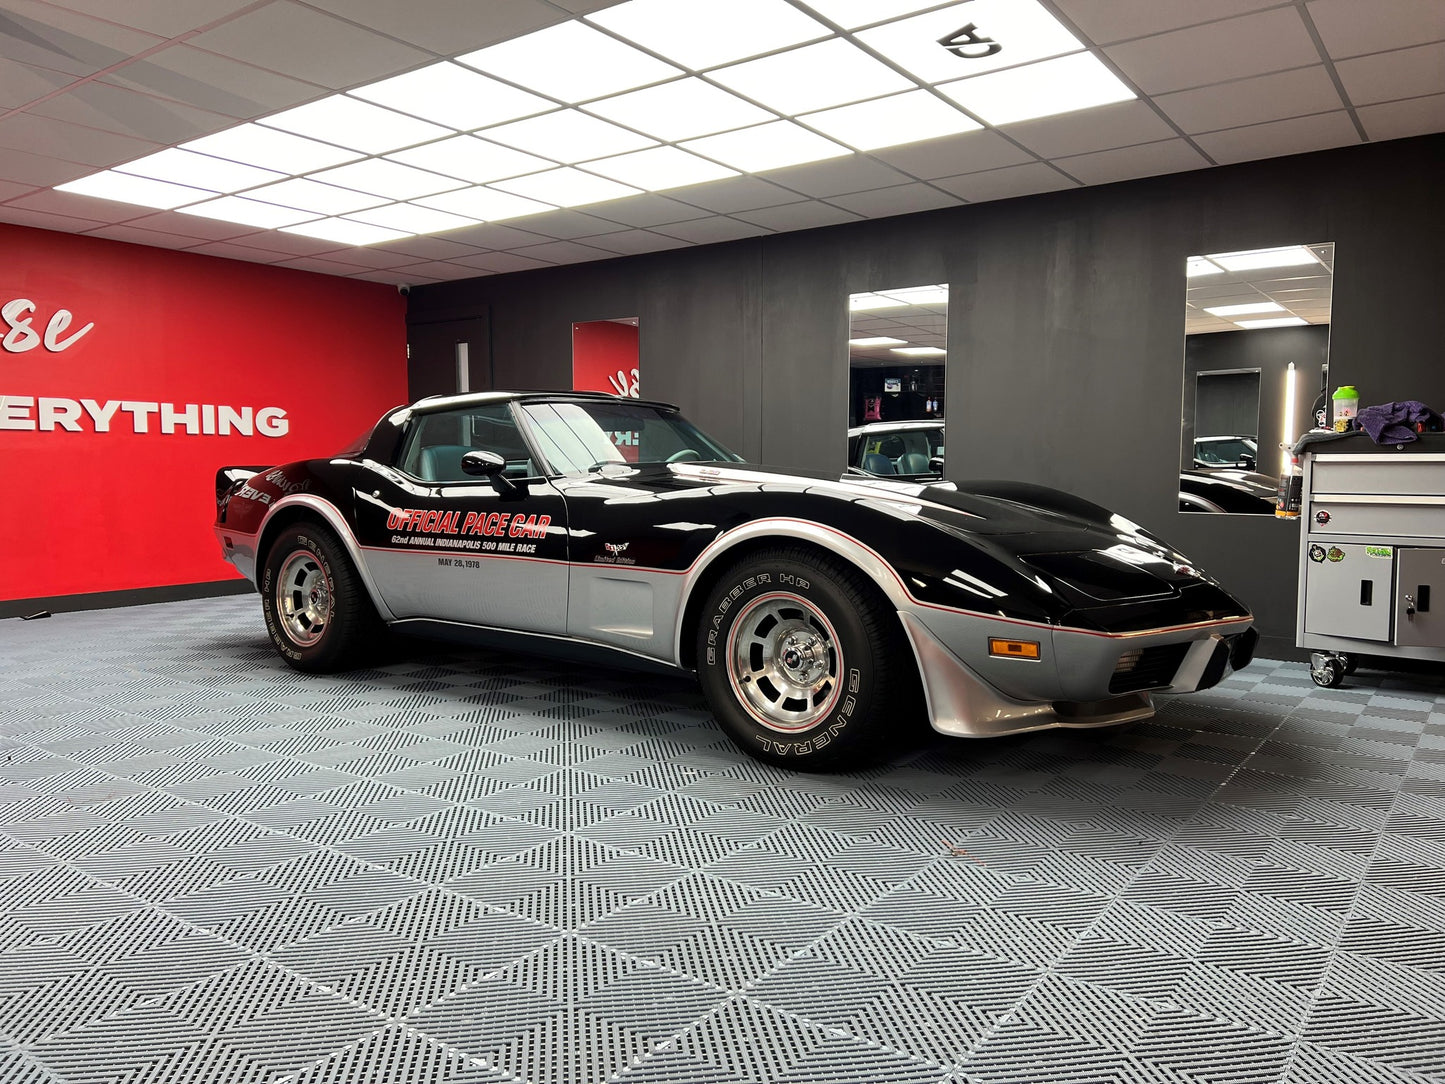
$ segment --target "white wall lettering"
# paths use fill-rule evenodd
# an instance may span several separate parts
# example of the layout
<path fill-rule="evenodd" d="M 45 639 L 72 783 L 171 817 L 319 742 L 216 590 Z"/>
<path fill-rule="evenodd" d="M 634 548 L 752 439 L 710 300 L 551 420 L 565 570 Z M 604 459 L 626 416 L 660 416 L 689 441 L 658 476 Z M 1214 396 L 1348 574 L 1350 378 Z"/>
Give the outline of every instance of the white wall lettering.
<path fill-rule="evenodd" d="M 70 310 L 62 308 L 55 311 L 46 323 L 43 335 L 34 329 L 31 315 L 37 311 L 37 304 L 29 298 L 15 298 L 0 306 L 0 318 L 6 329 L 0 347 L 11 353 L 23 353 L 43 344 L 49 352 L 60 352 L 70 347 L 94 327 L 94 322 L 88 323 L 67 337 L 62 337 L 71 326 L 73 315 Z"/>
<path fill-rule="evenodd" d="M 272 406 L 258 409 L 209 404 L 178 404 L 163 402 L 77 400 L 66 397 L 44 397 L 0 395 L 0 430 L 88 433 L 112 433 L 112 422 L 119 422 L 119 431 L 126 431 L 124 421 L 117 418 L 120 413 L 130 415 L 129 431 L 138 434 L 156 433 L 161 436 L 193 436 L 210 435 L 279 438 L 289 434 L 289 419 L 285 409 Z M 152 428 L 152 418 L 158 423 Z"/>

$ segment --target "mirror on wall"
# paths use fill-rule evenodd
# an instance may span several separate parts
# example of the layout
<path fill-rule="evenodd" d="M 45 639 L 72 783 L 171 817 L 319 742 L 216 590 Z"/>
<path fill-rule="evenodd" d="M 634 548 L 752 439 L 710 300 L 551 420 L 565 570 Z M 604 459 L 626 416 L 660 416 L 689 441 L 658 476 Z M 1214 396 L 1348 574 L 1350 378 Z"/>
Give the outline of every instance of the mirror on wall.
<path fill-rule="evenodd" d="M 855 475 L 919 481 L 937 480 L 943 476 L 948 284 L 932 284 L 856 293 L 850 296 L 849 359 L 848 473 Z"/>
<path fill-rule="evenodd" d="M 1288 465 L 1288 446 L 1316 423 L 1316 410 L 1325 407 L 1334 251 L 1332 242 L 1188 256 L 1179 503 L 1180 511 L 1273 515 L 1277 478 Z"/>
<path fill-rule="evenodd" d="M 640 367 L 639 322 L 635 316 L 572 323 L 573 371 L 572 390 L 601 392 L 634 398 L 640 398 Z M 626 462 L 637 462 L 639 434 L 631 432 L 615 432 L 610 435 Z"/>

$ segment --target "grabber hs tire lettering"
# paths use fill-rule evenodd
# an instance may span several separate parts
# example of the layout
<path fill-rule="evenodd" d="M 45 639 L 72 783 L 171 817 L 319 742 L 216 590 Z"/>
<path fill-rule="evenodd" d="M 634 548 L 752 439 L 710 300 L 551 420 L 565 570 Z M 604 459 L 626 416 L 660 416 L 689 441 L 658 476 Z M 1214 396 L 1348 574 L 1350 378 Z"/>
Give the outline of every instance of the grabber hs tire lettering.
<path fill-rule="evenodd" d="M 261 574 L 260 586 L 266 629 L 274 646 L 289 665 L 304 672 L 325 672 L 347 669 L 362 663 L 385 630 L 347 553 L 330 529 L 308 520 L 288 526 L 270 547 Z"/>

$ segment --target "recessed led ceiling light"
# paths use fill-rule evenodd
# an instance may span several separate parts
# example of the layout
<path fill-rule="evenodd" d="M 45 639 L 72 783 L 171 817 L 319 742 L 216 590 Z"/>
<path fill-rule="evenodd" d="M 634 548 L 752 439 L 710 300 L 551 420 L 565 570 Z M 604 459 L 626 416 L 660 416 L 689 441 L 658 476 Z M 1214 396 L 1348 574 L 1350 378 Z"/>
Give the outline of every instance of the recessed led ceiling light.
<path fill-rule="evenodd" d="M 647 191 L 659 191 L 738 175 L 736 171 L 671 146 L 662 146 L 628 154 L 585 163 L 584 168 Z"/>
<path fill-rule="evenodd" d="M 906 340 L 882 336 L 847 340 L 850 346 L 865 347 L 900 345 L 906 344 Z"/>
<path fill-rule="evenodd" d="M 1134 93 L 1091 53 L 1078 53 L 941 85 L 938 90 L 991 125 L 1002 125 L 1135 99 Z"/>
<path fill-rule="evenodd" d="M 935 5 L 938 0 L 804 0 L 805 4 L 824 17 L 848 30 L 856 29 L 862 26 L 891 21 Z"/>
<path fill-rule="evenodd" d="M 170 209 L 209 198 L 216 193 L 204 190 L 112 171 L 104 171 L 55 186 L 55 190 L 159 209 Z"/>
<path fill-rule="evenodd" d="M 946 304 L 948 300 L 948 287 L 944 285 L 927 285 L 917 287 L 887 290 L 884 296 L 890 297 L 909 305 L 919 306 L 926 305 Z"/>
<path fill-rule="evenodd" d="M 1268 312 L 1278 312 L 1285 311 L 1282 306 L 1274 302 L 1259 302 L 1211 307 L 1207 307 L 1203 310 L 1212 315 L 1225 318 L 1240 315 Z"/>
<path fill-rule="evenodd" d="M 478 184 L 553 168 L 558 163 L 469 135 L 462 135 L 387 155 L 388 159 Z"/>
<path fill-rule="evenodd" d="M 708 12 L 699 11 L 699 5 L 675 0 L 633 0 L 585 16 L 590 21 L 692 69 L 699 70 L 830 36 L 830 29 L 783 0 L 728 0 L 727 5 Z"/>
<path fill-rule="evenodd" d="M 724 163 L 743 172 L 759 172 L 793 165 L 845 156 L 852 153 L 848 148 L 810 132 L 790 121 L 781 120 L 686 142 L 683 148 Z"/>
<path fill-rule="evenodd" d="M 360 157 L 356 152 L 254 124 L 247 124 L 182 144 L 180 148 L 281 172 L 290 175 L 296 175 L 354 160 Z"/>
<path fill-rule="evenodd" d="M 495 222 L 555 210 L 555 206 L 485 187 L 478 186 L 417 200 L 419 204 L 484 222 Z"/>
<path fill-rule="evenodd" d="M 851 311 L 870 311 L 879 309 L 907 307 L 910 302 L 900 301 L 891 297 L 872 293 L 859 293 L 851 296 L 849 306 Z"/>
<path fill-rule="evenodd" d="M 800 116 L 800 121 L 856 149 L 864 151 L 904 144 L 978 129 L 983 127 L 956 108 L 924 90 L 913 90 L 896 95 Z"/>
<path fill-rule="evenodd" d="M 698 78 L 687 78 L 589 103 L 586 107 L 588 111 L 668 142 L 711 134 L 775 119 L 772 114 Z"/>
<path fill-rule="evenodd" d="M 565 167 L 544 172 L 532 174 L 495 183 L 492 187 L 517 195 L 562 207 L 572 207 L 640 194 L 637 188 L 572 168 Z"/>
<path fill-rule="evenodd" d="M 568 21 L 458 57 L 460 62 L 568 103 L 575 103 L 666 80 L 682 73 L 679 69 L 580 22 Z M 696 27 L 696 32 L 706 32 L 706 27 Z"/>
<path fill-rule="evenodd" d="M 312 211 L 318 214 L 335 215 L 357 211 L 386 202 L 385 198 L 338 187 L 304 178 L 295 178 L 248 191 L 247 198 Z"/>
<path fill-rule="evenodd" d="M 845 104 L 912 88 L 912 81 L 867 54 L 849 41 L 837 38 L 709 72 L 710 78 L 755 101 L 789 115 Z"/>
<path fill-rule="evenodd" d="M 1255 250 L 1212 255 L 1213 260 L 1230 271 L 1239 271 L 1266 268 L 1319 264 L 1317 257 L 1306 248 L 1299 246 L 1287 246 L 1278 248 Z"/>
<path fill-rule="evenodd" d="M 961 78 L 1078 51 L 1084 46 L 1036 0 L 967 0 L 961 3 L 858 33 L 857 40 L 928 83 Z"/>
<path fill-rule="evenodd" d="M 398 200 L 433 194 L 460 187 L 460 182 L 455 179 L 397 163 L 378 159 L 370 159 L 315 174 L 312 179 Z"/>
<path fill-rule="evenodd" d="M 368 153 L 378 153 L 451 135 L 452 130 L 342 95 L 335 95 L 258 120 L 262 125 L 317 139 L 322 139 Z"/>
<path fill-rule="evenodd" d="M 1234 321 L 1239 327 L 1247 329 L 1259 329 L 1264 328 L 1307 325 L 1308 321 L 1294 316 L 1285 318 Z"/>
<path fill-rule="evenodd" d="M 540 116 L 488 129 L 481 133 L 484 137 L 552 160 L 569 164 L 594 158 L 619 154 L 655 145 L 656 141 L 571 109 L 565 109 Z"/>
<path fill-rule="evenodd" d="M 946 355 L 946 350 L 933 347 L 905 347 L 903 348 L 894 348 L 889 352 L 897 354 L 916 357 L 938 357 Z"/>
<path fill-rule="evenodd" d="M 175 148 L 169 148 L 117 167 L 118 171 L 222 193 L 228 193 L 282 179 L 284 175 L 276 172 Z"/>
<path fill-rule="evenodd" d="M 257 201 L 235 196 L 224 196 L 219 199 L 176 209 L 180 213 L 262 228 L 273 229 L 299 223 L 316 217 L 314 213 Z"/>
<path fill-rule="evenodd" d="M 555 109 L 555 103 L 451 62 L 442 62 L 419 70 L 351 90 L 349 94 L 453 129 L 470 130 Z"/>
<path fill-rule="evenodd" d="M 428 234 L 477 225 L 479 220 L 405 203 L 398 203 L 346 216 L 348 220 L 388 228 L 415 235 Z"/>
<path fill-rule="evenodd" d="M 290 233 L 348 245 L 361 246 L 401 239 L 411 235 L 406 233 L 377 226 L 338 218 L 327 218 L 301 225 L 283 228 L 282 232 Z"/>
<path fill-rule="evenodd" d="M 1200 256 L 1192 256 L 1187 258 L 1186 269 L 1186 277 L 1191 278 L 1224 273 L 1222 268 L 1207 258 Z"/>

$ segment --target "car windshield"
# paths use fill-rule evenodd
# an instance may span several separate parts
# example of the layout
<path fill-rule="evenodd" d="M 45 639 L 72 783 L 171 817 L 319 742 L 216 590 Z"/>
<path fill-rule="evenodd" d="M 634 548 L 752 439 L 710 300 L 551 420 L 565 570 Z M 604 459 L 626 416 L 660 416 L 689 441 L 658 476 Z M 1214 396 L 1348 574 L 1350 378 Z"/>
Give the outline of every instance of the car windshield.
<path fill-rule="evenodd" d="M 942 427 L 922 427 L 906 429 L 881 430 L 874 432 L 865 432 L 859 444 L 854 465 L 868 473 L 882 475 L 938 475 L 930 466 L 930 460 L 944 455 L 944 431 Z"/>
<path fill-rule="evenodd" d="M 560 401 L 523 404 L 522 410 L 541 451 L 557 473 L 580 473 L 612 463 L 627 465 L 647 463 L 703 461 L 742 462 L 741 458 L 702 432 L 676 412 L 648 404 L 601 400 L 581 402 Z"/>
<path fill-rule="evenodd" d="M 1245 437 L 1229 437 L 1227 438 L 1202 438 L 1196 441 L 1195 450 L 1195 458 L 1204 464 L 1219 465 L 1237 465 L 1246 460 L 1254 460 L 1257 453 L 1256 441 Z"/>

